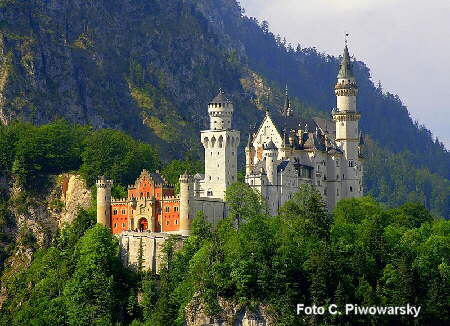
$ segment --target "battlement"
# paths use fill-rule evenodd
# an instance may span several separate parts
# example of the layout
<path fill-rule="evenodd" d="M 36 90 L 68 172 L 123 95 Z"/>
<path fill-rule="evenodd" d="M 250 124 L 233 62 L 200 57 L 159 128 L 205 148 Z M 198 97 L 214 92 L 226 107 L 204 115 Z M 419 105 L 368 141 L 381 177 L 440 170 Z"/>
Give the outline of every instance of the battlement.
<path fill-rule="evenodd" d="M 96 182 L 97 189 L 98 188 L 111 188 L 113 184 L 113 180 L 109 180 L 105 177 L 107 176 L 99 176 Z"/>
<path fill-rule="evenodd" d="M 112 198 L 111 201 L 113 203 L 127 203 L 132 200 L 128 198 Z"/>
<path fill-rule="evenodd" d="M 174 200 L 178 201 L 180 200 L 180 196 L 178 195 L 174 195 L 176 196 L 164 196 L 163 199 L 165 201 L 176 201 Z"/>

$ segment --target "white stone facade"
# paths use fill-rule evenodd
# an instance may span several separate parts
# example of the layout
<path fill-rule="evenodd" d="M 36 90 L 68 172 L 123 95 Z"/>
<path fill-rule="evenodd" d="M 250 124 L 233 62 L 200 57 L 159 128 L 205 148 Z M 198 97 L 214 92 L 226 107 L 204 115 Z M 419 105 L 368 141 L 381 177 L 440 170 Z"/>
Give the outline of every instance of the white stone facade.
<path fill-rule="evenodd" d="M 340 199 L 345 198 L 359 197 L 363 196 L 362 179 L 363 171 L 361 149 L 363 142 L 358 129 L 358 122 L 360 115 L 356 110 L 357 85 L 353 74 L 347 47 L 346 46 L 335 90 L 337 98 L 337 108 L 332 110 L 333 122 L 317 118 L 310 120 L 301 119 L 292 116 L 287 93 L 283 117 L 277 120 L 267 113 L 258 130 L 250 135 L 249 141 L 246 147 L 246 183 L 260 192 L 267 202 L 270 213 L 275 216 L 280 208 L 297 191 L 300 184 L 305 183 L 313 184 L 320 193 L 327 204 L 328 210 L 332 210 Z"/>
<path fill-rule="evenodd" d="M 192 220 L 198 211 L 203 211 L 211 223 L 216 224 L 226 216 L 225 194 L 227 187 L 237 181 L 237 150 L 240 140 L 240 132 L 236 130 L 231 129 L 231 125 L 233 110 L 233 104 L 221 90 L 218 95 L 208 104 L 208 112 L 210 119 L 210 129 L 201 132 L 201 141 L 204 147 L 205 169 L 205 174 L 198 174 L 194 176 L 184 175 L 180 176 L 180 220 Z"/>

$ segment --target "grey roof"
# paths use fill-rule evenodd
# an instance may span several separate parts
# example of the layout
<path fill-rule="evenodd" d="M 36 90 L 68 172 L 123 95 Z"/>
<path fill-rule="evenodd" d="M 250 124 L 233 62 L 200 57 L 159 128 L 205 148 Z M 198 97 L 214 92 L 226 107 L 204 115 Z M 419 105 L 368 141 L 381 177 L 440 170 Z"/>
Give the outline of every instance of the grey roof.
<path fill-rule="evenodd" d="M 277 149 L 277 148 L 273 141 L 271 140 L 270 139 L 269 143 L 263 148 L 268 150 L 271 149 Z"/>
<path fill-rule="evenodd" d="M 313 149 L 313 148 L 324 151 L 333 149 L 338 152 L 342 152 L 335 143 L 335 122 L 320 118 L 308 119 L 303 119 L 296 116 L 291 116 L 289 117 L 271 117 L 278 131 L 284 140 L 286 145 L 289 145 L 289 137 L 293 131 L 298 137 L 298 131 L 299 129 L 303 130 L 303 139 L 297 139 L 299 143 L 298 146 L 299 149 Z M 329 142 L 325 145 L 325 133 L 327 135 Z M 283 137 L 285 133 L 286 137 Z"/>
<path fill-rule="evenodd" d="M 280 173 L 280 172 L 285 170 L 288 165 L 290 161 L 289 160 L 285 160 L 281 162 L 277 167 L 277 172 Z"/>
<path fill-rule="evenodd" d="M 231 103 L 231 102 L 226 96 L 222 89 L 220 89 L 218 95 L 211 100 L 210 103 Z"/>
<path fill-rule="evenodd" d="M 340 65 L 340 69 L 338 74 L 338 78 L 352 78 L 354 77 L 351 60 L 350 57 L 347 45 L 346 45 L 344 49 L 343 59 L 342 60 Z"/>
<path fill-rule="evenodd" d="M 167 184 L 167 183 L 164 179 L 159 173 L 153 172 L 154 173 L 149 173 L 150 177 L 151 177 L 155 184 L 163 185 Z"/>

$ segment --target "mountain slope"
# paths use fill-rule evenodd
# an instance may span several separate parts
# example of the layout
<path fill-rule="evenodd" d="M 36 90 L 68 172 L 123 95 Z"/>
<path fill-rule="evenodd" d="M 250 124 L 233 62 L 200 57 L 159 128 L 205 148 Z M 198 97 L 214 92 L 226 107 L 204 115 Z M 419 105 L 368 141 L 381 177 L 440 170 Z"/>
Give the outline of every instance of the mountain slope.
<path fill-rule="evenodd" d="M 206 104 L 222 86 L 235 102 L 234 125 L 246 135 L 251 125 L 259 121 L 263 114 L 262 109 L 267 108 L 276 114 L 283 101 L 283 85 L 288 82 L 298 113 L 306 117 L 314 115 L 328 116 L 335 101 L 333 90 L 339 59 L 319 53 L 314 49 L 294 49 L 272 34 L 265 25 L 243 15 L 237 2 L 233 0 L 62 0 L 37 1 L 0 0 L 0 122 L 7 123 L 16 119 L 42 124 L 60 117 L 99 128 L 110 127 L 123 130 L 135 137 L 157 145 L 164 159 L 192 156 L 199 157 L 201 153 L 197 132 L 207 126 Z M 395 171 L 386 165 L 385 174 L 399 179 L 423 169 L 437 175 L 427 178 L 432 187 L 415 186 L 414 180 L 405 184 L 404 191 L 412 196 L 397 196 L 393 181 L 381 197 L 374 171 L 367 170 L 367 190 L 379 198 L 400 198 L 388 204 L 400 204 L 408 198 L 426 198 L 427 206 L 440 215 L 449 216 L 449 192 L 450 154 L 439 141 L 434 141 L 430 131 L 414 123 L 397 96 L 385 92 L 373 85 L 368 68 L 361 62 L 356 62 L 356 71 L 360 92 L 358 107 L 362 113 L 361 129 L 374 140 L 373 145 L 388 155 L 400 155 L 405 163 Z M 382 155 L 371 155 L 378 174 L 383 164 Z M 437 188 L 441 199 L 440 205 L 433 204 Z M 436 187 L 438 178 L 445 185 Z"/>

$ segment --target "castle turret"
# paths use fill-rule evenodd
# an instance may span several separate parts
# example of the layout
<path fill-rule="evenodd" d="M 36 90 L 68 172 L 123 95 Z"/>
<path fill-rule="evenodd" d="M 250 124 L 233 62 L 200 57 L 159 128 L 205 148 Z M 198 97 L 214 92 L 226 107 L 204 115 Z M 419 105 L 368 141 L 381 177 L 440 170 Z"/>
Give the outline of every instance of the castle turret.
<path fill-rule="evenodd" d="M 231 124 L 233 109 L 233 103 L 226 97 L 221 89 L 219 93 L 208 105 L 208 111 L 210 118 L 210 130 L 201 131 L 201 140 L 205 150 L 205 176 L 203 184 L 204 190 L 204 195 L 208 197 L 223 199 L 225 198 L 225 192 L 228 186 L 237 181 L 237 150 L 240 140 L 240 132 L 236 130 L 231 130 Z"/>
<path fill-rule="evenodd" d="M 270 184 L 274 185 L 278 182 L 276 182 L 277 177 L 276 162 L 278 154 L 278 150 L 273 141 L 271 141 L 265 146 L 264 147 L 263 153 L 265 160 L 265 167 L 267 176 Z"/>
<path fill-rule="evenodd" d="M 356 101 L 358 90 L 348 49 L 346 44 L 344 50 L 343 58 L 340 67 L 335 88 L 335 92 L 337 99 L 337 106 L 332 112 L 332 117 L 336 124 L 336 144 L 343 150 L 347 163 L 344 173 L 345 177 L 344 184 L 345 192 L 343 195 L 346 197 L 351 197 L 360 196 L 361 182 L 362 173 L 358 173 L 358 170 L 361 170 L 359 159 L 359 135 L 358 122 L 361 116 L 359 112 L 357 112 Z"/>
<path fill-rule="evenodd" d="M 191 195 L 192 187 L 193 185 L 191 181 L 191 177 L 186 172 L 180 176 L 179 180 L 180 184 L 180 223 L 179 232 L 184 235 L 189 235 L 190 231 L 189 210 L 189 202 Z"/>
<path fill-rule="evenodd" d="M 231 129 L 231 125 L 232 115 L 234 110 L 233 103 L 227 99 L 223 91 L 220 89 L 218 95 L 213 99 L 212 99 L 208 105 L 208 113 L 210 117 L 210 130 L 226 130 Z"/>
<path fill-rule="evenodd" d="M 252 144 L 252 136 L 250 132 L 247 145 L 245 149 L 246 157 L 246 175 L 250 175 L 252 173 L 254 166 L 254 162 L 255 152 L 254 148 Z"/>
<path fill-rule="evenodd" d="M 107 180 L 106 176 L 100 176 L 96 183 L 97 191 L 97 223 L 101 224 L 111 229 L 111 190 L 113 182 L 112 180 Z"/>

